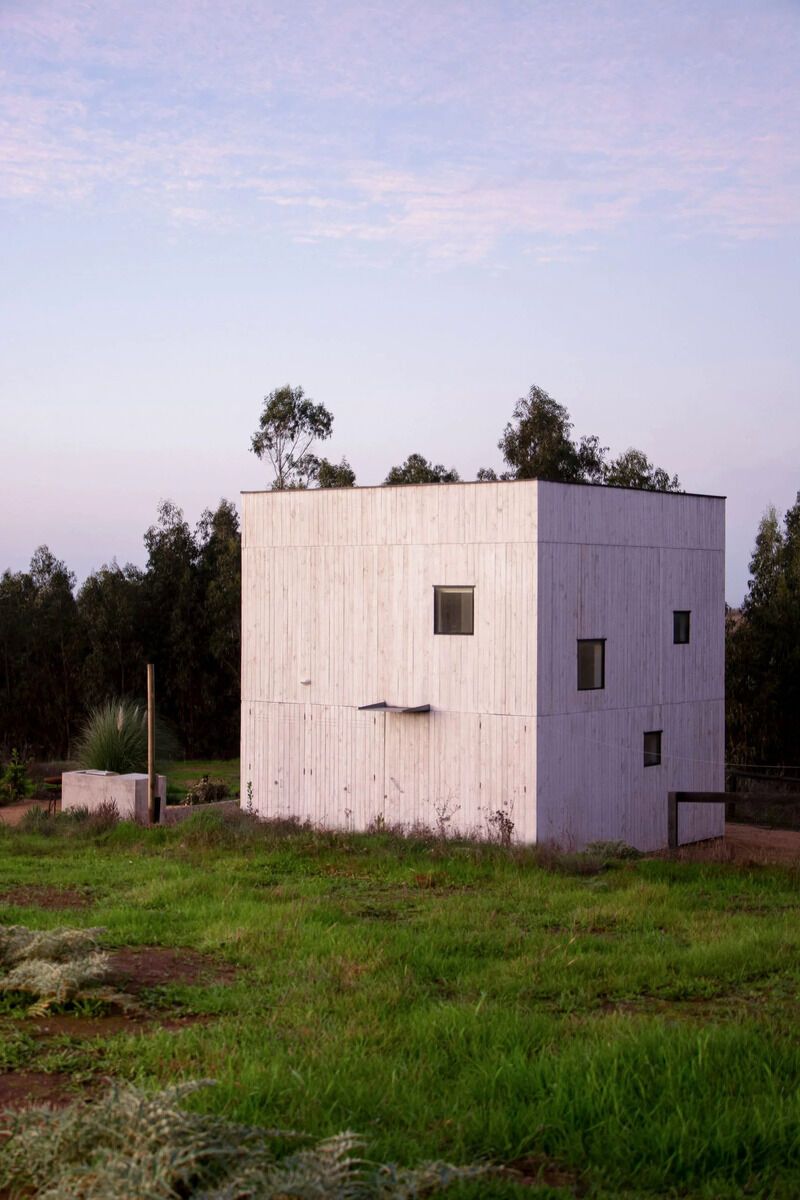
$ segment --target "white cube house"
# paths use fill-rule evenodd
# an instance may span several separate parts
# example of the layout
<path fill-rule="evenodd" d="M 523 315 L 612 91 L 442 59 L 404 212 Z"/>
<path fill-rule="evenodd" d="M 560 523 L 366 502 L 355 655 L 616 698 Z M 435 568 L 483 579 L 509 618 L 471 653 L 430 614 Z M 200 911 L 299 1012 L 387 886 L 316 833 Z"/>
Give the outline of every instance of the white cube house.
<path fill-rule="evenodd" d="M 513 829 L 514 840 L 580 848 L 596 840 L 621 840 L 647 851 L 667 844 L 667 792 L 724 789 L 724 499 L 716 497 L 532 481 L 245 493 L 243 498 L 242 793 L 263 817 L 296 816 L 329 827 L 364 829 L 372 823 L 422 825 L 484 835 Z M 723 833 L 724 806 L 680 806 L 680 842 L 716 837 Z"/>

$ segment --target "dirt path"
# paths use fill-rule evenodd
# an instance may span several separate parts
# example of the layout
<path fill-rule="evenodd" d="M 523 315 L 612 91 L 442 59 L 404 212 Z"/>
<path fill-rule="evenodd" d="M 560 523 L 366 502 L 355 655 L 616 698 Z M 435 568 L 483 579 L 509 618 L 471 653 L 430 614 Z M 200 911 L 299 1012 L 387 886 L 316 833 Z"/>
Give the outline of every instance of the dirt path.
<path fill-rule="evenodd" d="M 771 862 L 787 862 L 800 864 L 800 831 L 771 829 L 760 826 L 726 823 L 724 844 L 731 849 L 737 861 L 743 856 Z"/>
<path fill-rule="evenodd" d="M 22 820 L 26 812 L 33 808 L 39 808 L 47 810 L 49 802 L 46 798 L 41 800 L 28 800 L 18 804 L 7 805 L 0 807 L 0 823 L 13 826 L 18 825 Z"/>
<path fill-rule="evenodd" d="M 657 853 L 658 857 L 676 858 L 680 861 L 695 862 L 721 862 L 738 863 L 743 865 L 760 864 L 800 865 L 800 831 L 775 829 L 759 826 L 727 822 L 724 838 L 682 845 L 677 851 L 665 850 Z"/>

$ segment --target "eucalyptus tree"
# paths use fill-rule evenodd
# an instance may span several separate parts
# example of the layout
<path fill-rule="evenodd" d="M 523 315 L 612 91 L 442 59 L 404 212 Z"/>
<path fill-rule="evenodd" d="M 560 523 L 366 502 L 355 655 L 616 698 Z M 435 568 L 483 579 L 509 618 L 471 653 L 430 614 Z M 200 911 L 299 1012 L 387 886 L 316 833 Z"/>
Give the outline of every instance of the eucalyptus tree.
<path fill-rule="evenodd" d="M 455 468 L 448 469 L 444 465 L 431 463 L 418 453 L 411 453 L 402 465 L 392 467 L 384 481 L 385 485 L 431 483 L 441 483 L 460 482 L 460 477 Z"/>
<path fill-rule="evenodd" d="M 251 439 L 251 450 L 260 459 L 267 458 L 275 475 L 271 487 L 275 490 L 306 487 L 315 480 L 319 463 L 311 449 L 315 442 L 328 439 L 332 433 L 333 416 L 323 404 L 315 404 L 304 392 L 303 388 L 286 384 L 269 393 L 264 399 L 258 426 Z"/>
<path fill-rule="evenodd" d="M 676 474 L 670 477 L 667 471 L 654 465 L 643 451 L 630 447 L 604 468 L 602 480 L 605 484 L 638 489 L 671 492 L 681 492 L 680 482 Z"/>

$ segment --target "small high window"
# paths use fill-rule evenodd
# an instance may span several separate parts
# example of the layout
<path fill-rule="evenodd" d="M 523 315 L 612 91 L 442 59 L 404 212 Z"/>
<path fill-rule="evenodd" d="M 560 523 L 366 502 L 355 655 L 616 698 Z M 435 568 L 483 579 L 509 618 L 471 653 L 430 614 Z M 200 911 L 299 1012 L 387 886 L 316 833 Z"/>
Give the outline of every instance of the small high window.
<path fill-rule="evenodd" d="M 644 767 L 656 766 L 661 765 L 661 749 L 662 731 L 649 731 L 644 733 Z"/>
<path fill-rule="evenodd" d="M 578 690 L 596 690 L 605 688 L 605 639 L 578 639 Z"/>
<path fill-rule="evenodd" d="M 446 635 L 472 635 L 474 631 L 474 586 L 434 586 L 434 633 Z"/>
<path fill-rule="evenodd" d="M 687 610 L 677 610 L 673 612 L 673 638 L 674 644 L 688 644 L 690 641 L 690 619 L 691 613 Z"/>

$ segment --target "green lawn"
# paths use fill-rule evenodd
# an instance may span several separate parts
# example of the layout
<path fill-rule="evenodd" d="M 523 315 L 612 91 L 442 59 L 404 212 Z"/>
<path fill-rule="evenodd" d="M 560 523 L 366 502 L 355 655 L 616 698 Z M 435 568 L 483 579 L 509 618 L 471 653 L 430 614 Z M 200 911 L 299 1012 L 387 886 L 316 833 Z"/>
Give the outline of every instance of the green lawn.
<path fill-rule="evenodd" d="M 525 1157 L 563 1172 L 564 1187 L 527 1188 L 497 1179 L 452 1189 L 460 1197 L 596 1196 L 793 1197 L 800 1193 L 800 893 L 797 874 L 785 869 L 645 860 L 616 863 L 595 874 L 579 858 L 564 863 L 502 848 L 371 836 L 320 835 L 223 824 L 217 813 L 199 812 L 180 828 L 148 830 L 125 824 L 95 838 L 64 830 L 46 837 L 0 828 L 0 893 L 15 884 L 77 885 L 93 889 L 93 905 L 70 913 L 4 906 L 3 923 L 104 926 L 108 946 L 151 944 L 194 947 L 237 966 L 237 977 L 227 984 L 169 987 L 149 999 L 170 1009 L 207 1013 L 211 1020 L 178 1030 L 116 1035 L 100 1043 L 42 1042 L 26 1037 L 18 1008 L 0 1020 L 0 1064 L 131 1079 L 153 1087 L 179 1079 L 215 1078 L 219 1084 L 193 1102 L 239 1120 L 327 1135 L 347 1128 L 365 1135 L 371 1157 L 410 1164 L 429 1158 L 506 1163 Z"/>

